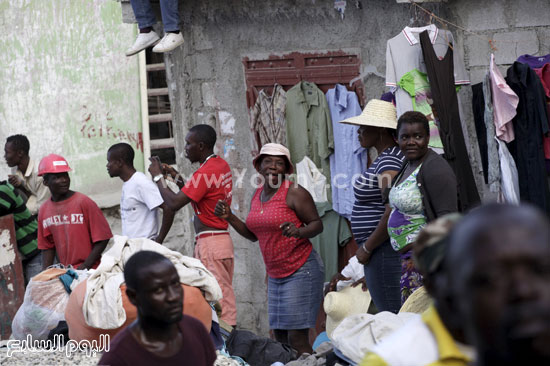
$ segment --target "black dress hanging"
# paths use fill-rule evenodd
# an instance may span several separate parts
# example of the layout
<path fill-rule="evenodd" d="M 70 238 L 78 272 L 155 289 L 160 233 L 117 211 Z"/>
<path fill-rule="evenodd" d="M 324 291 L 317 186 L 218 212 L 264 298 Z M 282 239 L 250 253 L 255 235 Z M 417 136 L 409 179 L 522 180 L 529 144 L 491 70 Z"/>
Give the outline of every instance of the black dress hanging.
<path fill-rule="evenodd" d="M 440 125 L 440 133 L 445 153 L 443 157 L 447 160 L 456 175 L 459 206 L 459 211 L 466 211 L 479 204 L 480 200 L 471 167 L 465 143 L 460 119 L 458 103 L 455 86 L 453 56 L 453 51 L 450 46 L 442 60 L 438 58 L 434 50 L 427 31 L 420 33 L 420 41 L 434 103 L 433 106 Z"/>

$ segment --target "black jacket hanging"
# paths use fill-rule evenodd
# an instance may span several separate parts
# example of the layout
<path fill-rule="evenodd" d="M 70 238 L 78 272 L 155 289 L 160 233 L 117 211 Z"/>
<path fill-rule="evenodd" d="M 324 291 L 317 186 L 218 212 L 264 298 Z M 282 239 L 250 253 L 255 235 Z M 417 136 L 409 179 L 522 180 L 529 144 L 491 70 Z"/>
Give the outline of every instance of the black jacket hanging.
<path fill-rule="evenodd" d="M 456 175 L 459 205 L 460 211 L 466 211 L 479 204 L 480 200 L 471 167 L 465 143 L 459 114 L 458 101 L 455 87 L 453 57 L 453 50 L 449 46 L 444 58 L 440 60 L 435 53 L 427 31 L 420 33 L 420 41 L 434 103 L 433 107 L 440 125 L 440 133 L 445 153 L 444 158 L 448 161 Z"/>
<path fill-rule="evenodd" d="M 511 89 L 518 95 L 519 99 L 516 116 L 513 120 L 515 139 L 508 144 L 510 151 L 517 165 L 519 180 L 520 200 L 530 202 L 538 206 L 546 212 L 550 212 L 550 196 L 545 165 L 543 145 L 543 134 L 550 132 L 544 91 L 539 78 L 533 70 L 526 64 L 515 62 L 507 71 L 506 80 Z"/>

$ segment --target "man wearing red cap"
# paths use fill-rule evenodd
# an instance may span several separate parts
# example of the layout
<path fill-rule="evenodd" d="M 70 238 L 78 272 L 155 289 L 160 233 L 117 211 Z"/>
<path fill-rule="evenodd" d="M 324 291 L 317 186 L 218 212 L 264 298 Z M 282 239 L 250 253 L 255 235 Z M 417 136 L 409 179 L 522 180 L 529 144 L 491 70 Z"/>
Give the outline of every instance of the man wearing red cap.
<path fill-rule="evenodd" d="M 38 170 L 38 175 L 43 177 L 43 183 L 50 189 L 51 199 L 43 203 L 40 209 L 38 219 L 38 248 L 43 251 L 42 262 L 43 269 L 53 264 L 56 255 L 60 263 L 64 265 L 71 265 L 78 269 L 88 269 L 97 267 L 102 253 L 112 235 L 110 228 L 97 204 L 84 194 L 70 190 L 70 178 L 68 174 L 71 170 L 66 160 L 59 155 L 51 154 L 41 160 Z"/>

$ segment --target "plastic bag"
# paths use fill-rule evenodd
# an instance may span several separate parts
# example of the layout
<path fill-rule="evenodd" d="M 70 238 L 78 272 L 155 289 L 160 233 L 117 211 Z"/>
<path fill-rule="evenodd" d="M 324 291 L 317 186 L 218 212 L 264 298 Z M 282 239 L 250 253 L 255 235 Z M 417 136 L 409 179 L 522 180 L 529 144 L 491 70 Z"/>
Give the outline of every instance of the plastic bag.
<path fill-rule="evenodd" d="M 57 326 L 60 321 L 65 320 L 65 310 L 69 296 L 58 276 L 50 280 L 42 281 L 32 279 L 27 286 L 23 303 L 18 310 L 12 322 L 12 337 L 15 339 L 24 340 L 30 334 L 33 340 L 47 340 L 49 331 Z M 89 276 L 86 270 L 81 271 L 77 271 L 80 280 L 74 281 L 73 285 Z"/>

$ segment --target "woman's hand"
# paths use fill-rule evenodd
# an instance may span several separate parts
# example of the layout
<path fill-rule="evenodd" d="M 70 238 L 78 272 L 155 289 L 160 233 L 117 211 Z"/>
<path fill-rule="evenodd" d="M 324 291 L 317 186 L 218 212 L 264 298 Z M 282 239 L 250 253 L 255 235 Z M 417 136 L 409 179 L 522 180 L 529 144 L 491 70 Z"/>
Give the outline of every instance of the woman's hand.
<path fill-rule="evenodd" d="M 371 252 L 364 251 L 366 250 L 361 246 L 360 245 L 356 252 L 356 255 L 358 262 L 364 265 L 368 264 L 369 260 L 370 262 Z"/>
<path fill-rule="evenodd" d="M 231 214 L 231 210 L 229 206 L 226 202 L 222 200 L 218 200 L 218 201 L 215 207 L 214 214 L 218 217 L 227 220 Z"/>
<path fill-rule="evenodd" d="M 346 277 L 341 274 L 342 273 L 337 273 L 337 274 L 333 276 L 329 284 L 327 292 L 336 291 L 338 281 L 347 281 L 351 279 L 350 277 Z"/>
<path fill-rule="evenodd" d="M 280 227 L 282 230 L 282 234 L 287 237 L 301 238 L 299 228 L 296 227 L 293 223 L 289 222 L 285 222 L 280 225 Z"/>
<path fill-rule="evenodd" d="M 355 287 L 361 284 L 362 291 L 365 292 L 368 290 L 366 283 L 365 277 L 362 277 L 362 278 L 356 281 L 349 286 L 354 287 Z"/>

